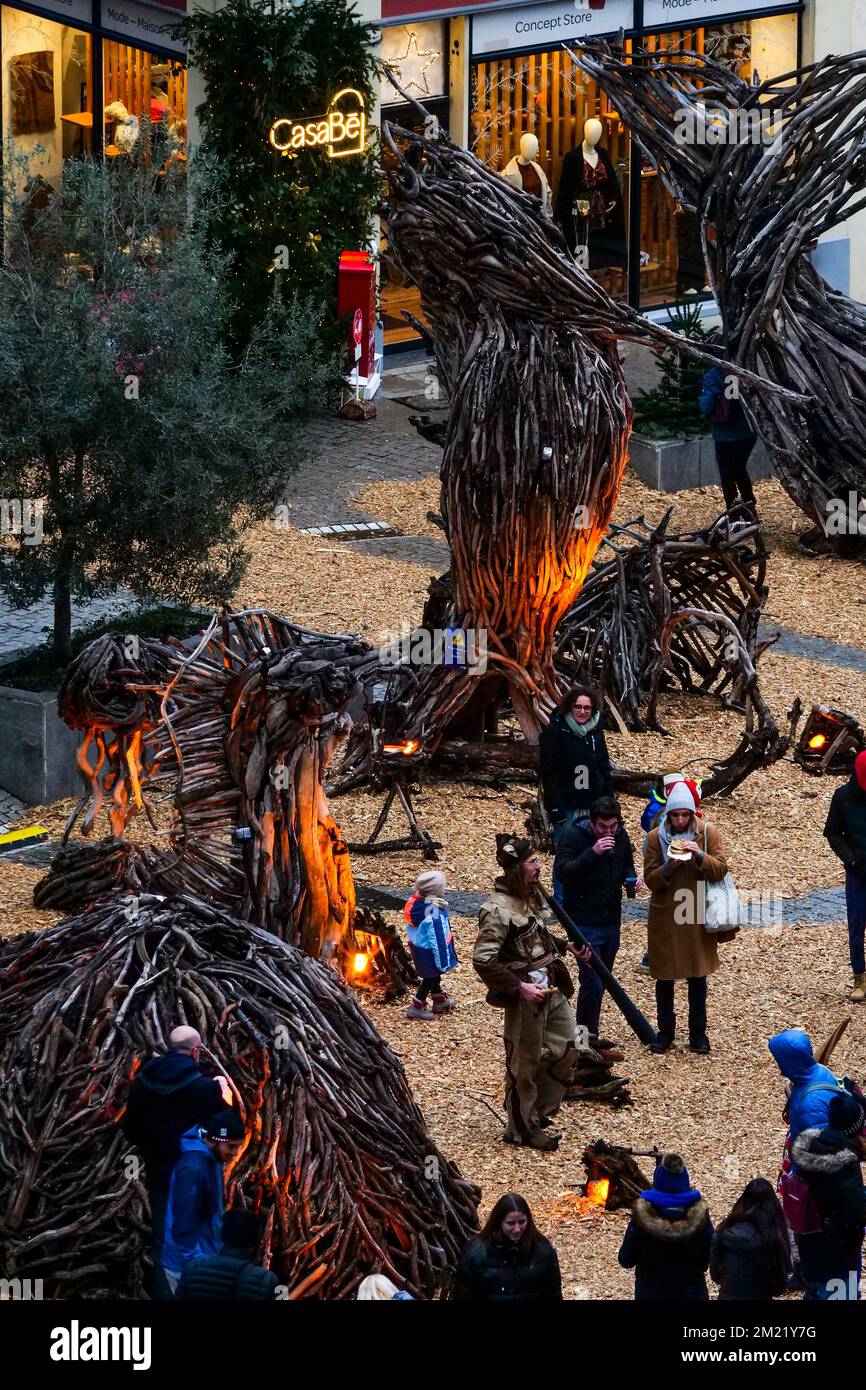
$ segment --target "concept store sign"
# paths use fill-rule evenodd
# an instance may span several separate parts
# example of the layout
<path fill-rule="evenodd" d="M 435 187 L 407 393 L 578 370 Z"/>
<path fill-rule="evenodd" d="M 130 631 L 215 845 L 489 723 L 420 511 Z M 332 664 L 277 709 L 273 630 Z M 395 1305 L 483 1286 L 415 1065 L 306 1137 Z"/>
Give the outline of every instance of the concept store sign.
<path fill-rule="evenodd" d="M 555 3 L 529 5 L 524 7 L 474 15 L 472 21 L 472 55 L 532 48 L 549 39 L 555 42 L 617 32 L 621 28 L 630 28 L 633 21 L 633 0 L 607 0 L 603 9 L 591 8 L 587 5 L 575 4 L 573 0 L 556 0 Z"/>
<path fill-rule="evenodd" d="M 717 16 L 730 17 L 740 14 L 752 15 L 759 11 L 780 8 L 780 0 L 644 0 L 644 28 L 650 28 L 678 22 L 712 22 Z"/>
<path fill-rule="evenodd" d="M 272 126 L 269 133 L 270 143 L 280 154 L 287 157 L 302 150 L 315 148 L 324 149 L 329 157 L 333 159 L 363 153 L 366 145 L 366 119 L 364 98 L 357 89 L 345 88 L 335 95 L 325 116 L 310 118 L 279 118 Z"/>

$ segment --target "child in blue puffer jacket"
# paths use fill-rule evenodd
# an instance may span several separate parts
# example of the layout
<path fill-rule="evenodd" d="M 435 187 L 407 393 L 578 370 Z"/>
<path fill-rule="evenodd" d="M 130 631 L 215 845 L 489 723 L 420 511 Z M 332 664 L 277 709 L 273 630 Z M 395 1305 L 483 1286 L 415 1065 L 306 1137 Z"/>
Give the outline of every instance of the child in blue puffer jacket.
<path fill-rule="evenodd" d="M 436 1015 L 451 1012 L 456 1006 L 455 1001 L 442 990 L 441 976 L 458 965 L 446 903 L 442 895 L 445 890 L 445 876 L 439 871 L 427 871 L 418 875 L 413 894 L 405 904 L 404 912 L 411 954 L 420 982 L 406 1015 L 409 1019 L 430 1020 Z M 427 1008 L 427 998 L 432 992 L 432 1008 Z"/>

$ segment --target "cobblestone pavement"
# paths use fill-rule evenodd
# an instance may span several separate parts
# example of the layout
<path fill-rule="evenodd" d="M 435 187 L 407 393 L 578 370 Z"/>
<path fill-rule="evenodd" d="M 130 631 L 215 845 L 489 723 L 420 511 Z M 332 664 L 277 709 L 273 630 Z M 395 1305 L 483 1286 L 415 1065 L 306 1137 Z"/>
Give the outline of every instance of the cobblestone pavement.
<path fill-rule="evenodd" d="M 0 599 L 0 665 L 6 664 L 42 643 L 53 624 L 53 608 L 50 602 L 44 601 L 22 610 L 16 610 Z M 74 605 L 72 621 L 73 630 L 137 606 L 138 601 L 130 591 L 118 590 L 114 594 L 86 605 Z"/>
<path fill-rule="evenodd" d="M 0 834 L 5 833 L 19 817 L 24 814 L 25 808 L 23 803 L 9 793 L 0 789 Z"/>

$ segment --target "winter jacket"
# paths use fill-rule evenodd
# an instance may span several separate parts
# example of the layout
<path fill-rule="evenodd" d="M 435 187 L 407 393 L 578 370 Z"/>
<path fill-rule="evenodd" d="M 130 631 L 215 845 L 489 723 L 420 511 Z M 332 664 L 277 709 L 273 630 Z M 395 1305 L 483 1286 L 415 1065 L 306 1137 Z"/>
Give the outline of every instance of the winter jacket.
<path fill-rule="evenodd" d="M 506 1007 L 519 999 L 519 984 L 528 980 L 529 971 L 547 967 L 551 981 L 567 999 L 574 994 L 574 986 L 563 958 L 568 940 L 552 936 L 548 924 L 554 918 L 538 892 L 529 904 L 509 896 L 503 878 L 495 880 L 494 891 L 479 911 L 479 930 L 473 953 L 473 967 L 488 988 L 487 1002 L 496 1007 Z"/>
<path fill-rule="evenodd" d="M 622 887 L 627 877 L 636 877 L 633 848 L 625 828 L 621 826 L 616 835 L 614 847 L 606 853 L 597 854 L 593 847 L 596 841 L 589 819 L 565 828 L 556 850 L 555 871 L 564 888 L 563 908 L 577 926 L 603 927 L 619 923 L 621 919 Z"/>
<path fill-rule="evenodd" d="M 171 1176 L 167 1208 L 163 1254 L 163 1264 L 169 1271 L 180 1272 L 188 1262 L 214 1255 L 219 1251 L 223 1206 L 223 1169 L 221 1163 L 204 1140 L 202 1129 L 192 1128 L 181 1137 L 181 1154 Z"/>
<path fill-rule="evenodd" d="M 563 715 L 558 711 L 541 733 L 539 743 L 540 774 L 546 813 L 554 825 L 578 810 L 585 817 L 594 801 L 602 796 L 611 794 L 613 787 L 610 760 L 603 732 L 599 725 L 585 737 L 575 734 L 568 726 Z M 586 776 L 577 777 L 578 770 L 586 768 Z M 576 780 L 587 785 L 575 786 Z"/>
<path fill-rule="evenodd" d="M 131 1084 L 122 1125 L 126 1137 L 139 1149 L 145 1162 L 148 1186 L 167 1189 L 173 1168 L 179 1157 L 181 1136 L 192 1127 L 203 1124 L 224 1104 L 218 1081 L 205 1076 L 198 1062 L 188 1055 L 175 1052 L 149 1059 L 138 1071 Z"/>
<path fill-rule="evenodd" d="M 784 1279 L 780 1285 L 773 1285 L 766 1266 L 764 1237 L 760 1229 L 749 1220 L 719 1229 L 714 1236 L 711 1249 L 710 1272 L 712 1279 L 720 1286 L 719 1301 L 767 1301 L 781 1296 L 787 1287 Z"/>
<path fill-rule="evenodd" d="M 561 1277 L 556 1249 L 544 1236 L 538 1235 L 530 1250 L 524 1251 L 519 1244 L 499 1235 L 486 1243 L 477 1237 L 469 1242 L 460 1259 L 456 1275 L 455 1298 L 461 1301 L 515 1301 L 562 1300 Z"/>
<path fill-rule="evenodd" d="M 768 1047 L 783 1076 L 793 1083 L 788 1102 L 789 1127 L 793 1143 L 804 1129 L 816 1127 L 823 1129 L 828 1123 L 828 1113 L 833 1094 L 841 1089 L 841 1084 L 830 1069 L 815 1061 L 810 1040 L 805 1032 L 799 1029 L 785 1030 L 769 1040 Z"/>
<path fill-rule="evenodd" d="M 275 1298 L 278 1285 L 277 1275 L 263 1268 L 250 1259 L 250 1252 L 223 1245 L 218 1254 L 188 1262 L 183 1268 L 176 1294 L 176 1298 L 192 1300 L 218 1300 L 269 1301 Z"/>
<path fill-rule="evenodd" d="M 680 864 L 667 879 L 663 871 L 664 859 L 658 827 L 650 832 L 646 842 L 643 877 L 652 894 L 648 912 L 648 940 L 650 975 L 653 979 L 674 980 L 703 977 L 715 972 L 719 964 L 716 938 L 704 929 L 705 907 L 703 883 L 721 882 L 728 870 L 720 834 L 714 824 L 680 837 L 694 839 L 706 852 L 699 867 L 695 858 Z"/>
<path fill-rule="evenodd" d="M 637 1200 L 619 1252 L 619 1262 L 622 1267 L 635 1270 L 635 1301 L 681 1300 L 706 1302 L 709 1298 L 705 1276 L 709 1263 L 713 1229 L 706 1202 L 701 1198 L 687 1207 L 662 1210 L 641 1197 Z"/>
<path fill-rule="evenodd" d="M 711 422 L 711 429 L 714 440 L 721 442 L 731 442 L 757 438 L 755 432 L 747 418 L 741 399 L 735 398 L 728 401 L 729 409 L 727 422 Z M 713 368 L 705 374 L 699 403 L 702 414 L 710 418 L 719 402 L 725 398 L 727 375 L 719 368 Z"/>
<path fill-rule="evenodd" d="M 862 879 L 866 879 L 866 792 L 860 787 L 853 773 L 850 781 L 836 790 L 833 795 L 823 833 L 833 851 L 842 861 L 846 868 Z"/>
<path fill-rule="evenodd" d="M 412 958 L 419 976 L 423 979 L 436 977 L 453 969 L 458 963 L 446 903 L 437 897 L 425 898 L 415 893 L 405 904 L 404 913 Z"/>
<path fill-rule="evenodd" d="M 804 1277 L 809 1282 L 824 1282 L 836 1278 L 846 1279 L 850 1273 L 859 1269 L 861 1249 L 866 1229 L 866 1193 L 863 1186 L 860 1155 L 848 1141 L 834 1131 L 811 1128 L 802 1131 L 792 1146 L 792 1155 L 798 1172 L 807 1180 L 824 1227 L 822 1233 L 796 1237 Z"/>

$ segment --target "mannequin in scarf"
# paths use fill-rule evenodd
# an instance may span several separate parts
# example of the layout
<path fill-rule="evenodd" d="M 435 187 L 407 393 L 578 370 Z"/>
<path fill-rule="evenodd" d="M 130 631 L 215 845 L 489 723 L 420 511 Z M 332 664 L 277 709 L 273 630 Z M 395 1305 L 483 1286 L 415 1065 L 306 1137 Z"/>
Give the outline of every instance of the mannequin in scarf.
<path fill-rule="evenodd" d="M 566 827 L 588 818 L 593 802 L 614 792 L 610 760 L 603 731 L 598 696 L 592 689 L 581 685 L 570 689 L 546 728 L 542 730 L 539 741 L 540 774 L 544 806 L 551 825 L 555 849 Z M 562 903 L 562 886 L 554 871 L 553 882 L 554 899 Z"/>

